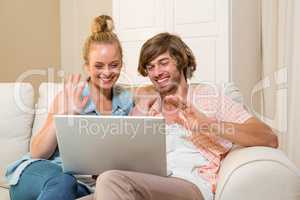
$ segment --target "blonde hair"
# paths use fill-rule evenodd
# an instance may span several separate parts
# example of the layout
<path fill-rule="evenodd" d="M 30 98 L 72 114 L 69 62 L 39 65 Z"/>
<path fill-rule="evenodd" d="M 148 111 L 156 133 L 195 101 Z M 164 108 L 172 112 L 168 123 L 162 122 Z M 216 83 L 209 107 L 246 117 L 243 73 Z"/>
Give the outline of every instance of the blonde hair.
<path fill-rule="evenodd" d="M 149 63 L 159 56 L 164 53 L 169 52 L 171 57 L 175 59 L 177 68 L 180 72 L 182 70 L 186 79 L 192 78 L 193 73 L 196 69 L 196 61 L 192 51 L 183 41 L 179 36 L 173 34 L 167 33 L 160 33 L 151 38 L 144 43 L 141 50 L 139 60 L 138 68 L 138 72 L 143 76 L 147 76 L 148 74 L 146 67 Z"/>
<path fill-rule="evenodd" d="M 114 25 L 113 21 L 111 17 L 106 15 L 102 15 L 95 18 L 91 27 L 91 35 L 87 38 L 83 48 L 83 58 L 86 64 L 90 63 L 89 62 L 89 55 L 90 49 L 92 44 L 97 43 L 101 43 L 116 44 L 120 54 L 121 60 L 122 61 L 123 56 L 121 44 L 119 39 L 115 33 L 113 32 L 114 26 Z"/>

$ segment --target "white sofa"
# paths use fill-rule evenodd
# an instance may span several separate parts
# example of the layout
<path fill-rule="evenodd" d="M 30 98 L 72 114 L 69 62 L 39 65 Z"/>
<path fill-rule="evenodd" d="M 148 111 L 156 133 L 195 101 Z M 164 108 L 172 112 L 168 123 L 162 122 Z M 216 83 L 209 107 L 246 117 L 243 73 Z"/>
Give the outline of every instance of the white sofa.
<path fill-rule="evenodd" d="M 256 200 L 260 199 L 281 200 L 293 200 L 300 199 L 300 178 L 299 171 L 287 158 L 280 150 L 263 147 L 253 147 L 249 148 L 238 148 L 229 153 L 223 162 L 220 171 L 220 180 L 218 184 L 215 200 Z M 34 101 L 34 94 L 32 86 L 27 83 L 0 83 L 0 92 L 1 96 L 0 101 L 1 108 L 0 117 L 0 128 L 1 126 L 0 136 L 0 200 L 9 200 L 8 186 L 4 179 L 4 173 L 7 165 L 29 151 L 29 146 L 31 137 L 42 125 L 46 116 L 47 108 L 54 96 L 61 86 L 57 84 L 45 83 L 41 84 L 39 91 L 39 97 L 36 103 Z M 239 92 L 233 87 L 228 87 L 227 94 L 236 99 L 240 98 Z M 91 196 L 86 199 L 93 199 Z"/>

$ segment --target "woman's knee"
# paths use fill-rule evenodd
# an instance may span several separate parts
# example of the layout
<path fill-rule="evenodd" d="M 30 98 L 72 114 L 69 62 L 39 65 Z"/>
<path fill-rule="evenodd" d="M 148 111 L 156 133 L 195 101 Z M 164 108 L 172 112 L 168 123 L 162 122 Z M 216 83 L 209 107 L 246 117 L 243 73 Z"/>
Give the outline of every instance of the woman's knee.
<path fill-rule="evenodd" d="M 45 181 L 44 188 L 45 190 L 50 189 L 48 190 L 53 190 L 54 188 L 58 188 L 63 191 L 68 190 L 76 190 L 77 188 L 77 181 L 75 177 L 72 175 L 63 173 L 57 176 L 54 176 L 48 179 L 46 183 Z"/>
<path fill-rule="evenodd" d="M 59 175 L 63 173 L 62 168 L 62 167 L 56 164 L 51 162 L 48 160 L 40 160 L 42 161 L 37 161 L 32 163 L 25 168 L 21 175 L 20 179 L 22 179 L 22 177 L 27 177 L 25 178 L 31 177 L 35 179 L 41 179 L 46 180 L 49 178 Z"/>
<path fill-rule="evenodd" d="M 63 173 L 61 167 L 47 160 L 42 160 L 44 161 L 37 161 L 32 163 L 24 169 L 24 170 L 21 175 L 17 184 L 10 187 L 10 195 L 12 200 L 18 199 L 22 199 L 27 200 L 36 199 L 38 195 L 39 195 L 43 188 L 45 183 L 51 178 L 59 175 Z"/>

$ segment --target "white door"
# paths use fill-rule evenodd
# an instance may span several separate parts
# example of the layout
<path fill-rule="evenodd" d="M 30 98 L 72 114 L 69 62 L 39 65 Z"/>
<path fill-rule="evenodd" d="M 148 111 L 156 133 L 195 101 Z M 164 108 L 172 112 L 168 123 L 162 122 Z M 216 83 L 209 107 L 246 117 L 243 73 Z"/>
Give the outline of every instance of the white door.
<path fill-rule="evenodd" d="M 137 74 L 138 59 L 141 46 L 146 40 L 158 33 L 165 31 L 177 34 L 191 47 L 196 57 L 198 65 L 195 73 L 192 82 L 207 81 L 216 82 L 229 81 L 230 77 L 229 58 L 229 0 L 113 0 L 113 16 L 116 26 L 116 30 L 122 43 L 124 51 L 124 74 L 119 82 L 138 84 L 149 82 L 147 78 L 143 78 Z"/>

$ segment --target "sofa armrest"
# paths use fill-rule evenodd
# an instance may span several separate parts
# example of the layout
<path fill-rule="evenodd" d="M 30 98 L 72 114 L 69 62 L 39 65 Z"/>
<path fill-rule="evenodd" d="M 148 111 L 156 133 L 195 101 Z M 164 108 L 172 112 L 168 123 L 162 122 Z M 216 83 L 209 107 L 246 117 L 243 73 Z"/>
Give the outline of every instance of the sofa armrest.
<path fill-rule="evenodd" d="M 215 200 L 233 200 L 231 199 L 256 200 L 260 199 L 269 200 L 280 200 L 284 199 L 289 200 L 293 200 L 300 199 L 300 176 L 299 171 L 287 158 L 280 150 L 266 147 L 250 147 L 248 148 L 236 149 L 229 153 L 223 161 L 220 168 L 219 177 Z"/>

